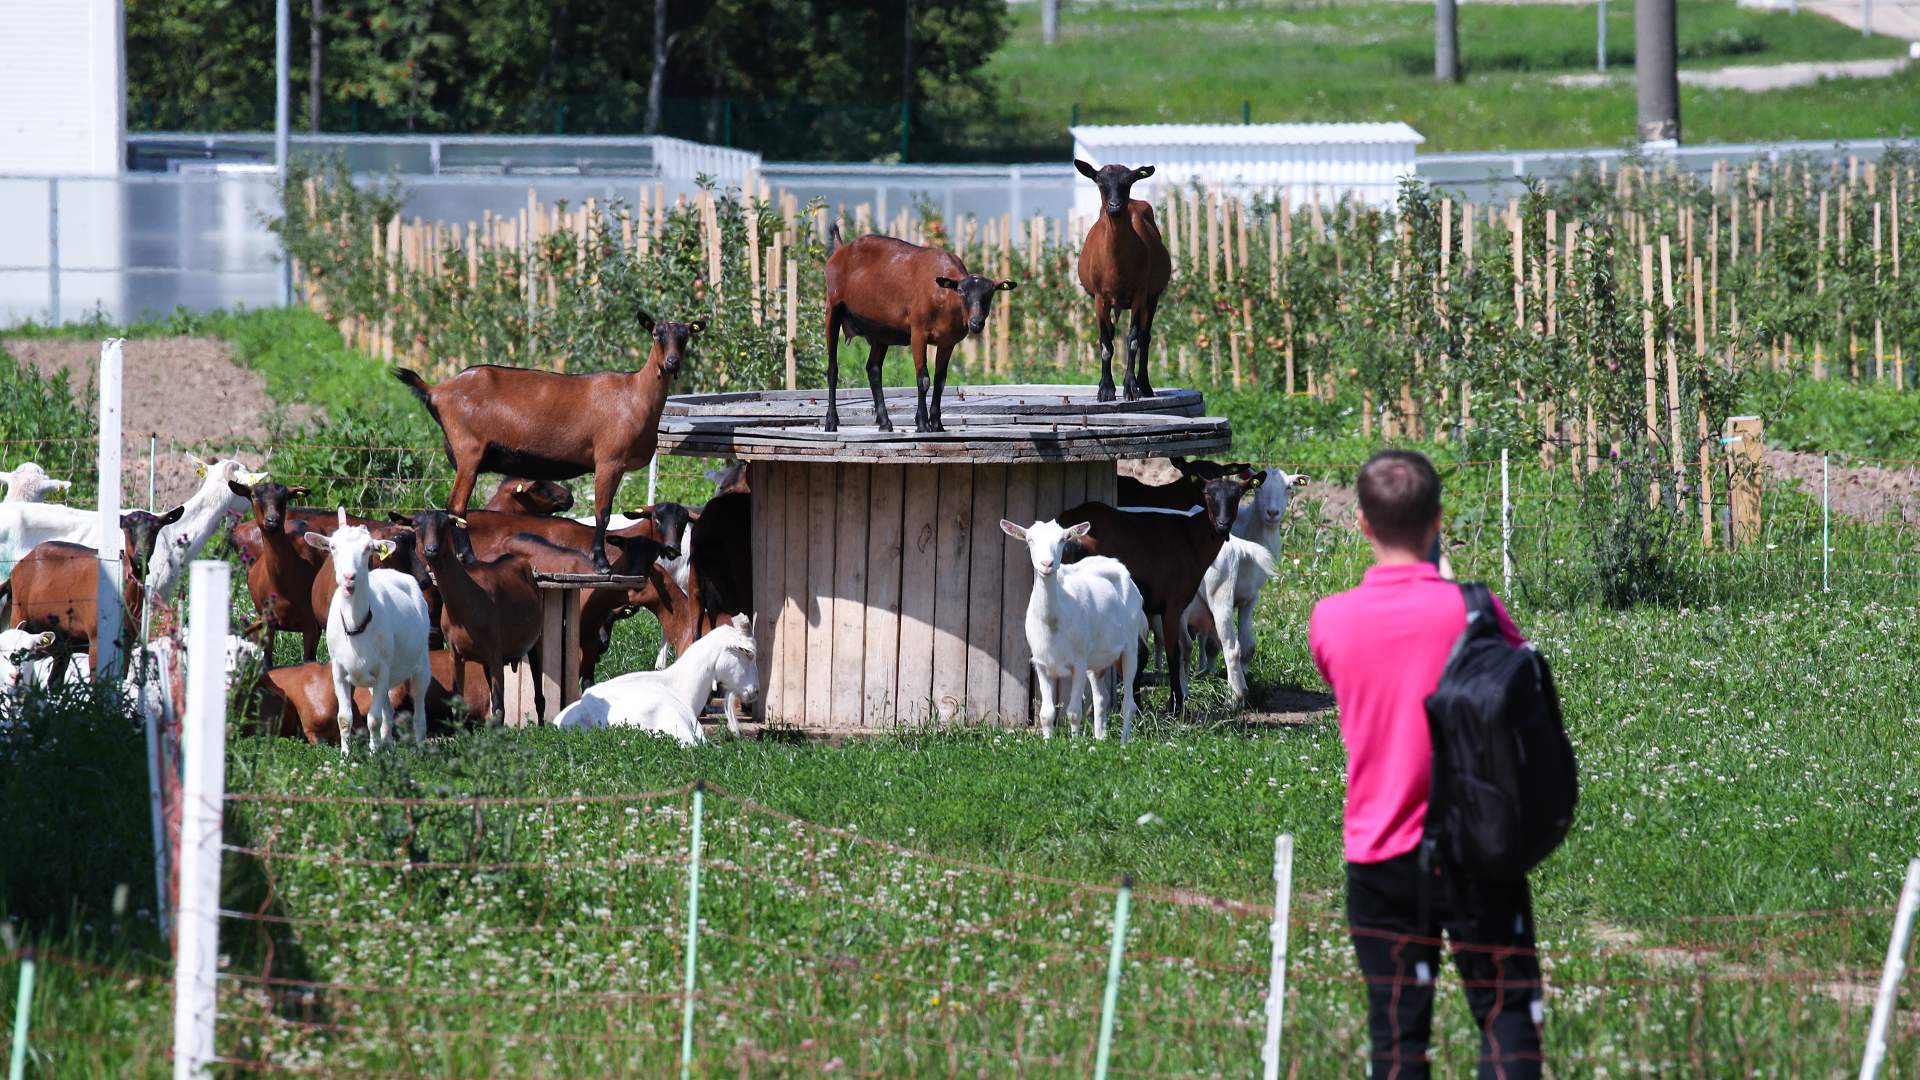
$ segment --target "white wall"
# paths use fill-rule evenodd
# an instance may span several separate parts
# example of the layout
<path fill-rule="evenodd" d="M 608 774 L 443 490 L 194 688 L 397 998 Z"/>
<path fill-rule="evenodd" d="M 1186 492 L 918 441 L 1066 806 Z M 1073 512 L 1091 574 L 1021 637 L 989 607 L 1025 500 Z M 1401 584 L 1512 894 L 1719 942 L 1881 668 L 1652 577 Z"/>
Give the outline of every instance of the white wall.
<path fill-rule="evenodd" d="M 116 175 L 123 170 L 125 111 L 124 21 L 123 0 L 0 0 L 0 174 L 69 175 Z"/>

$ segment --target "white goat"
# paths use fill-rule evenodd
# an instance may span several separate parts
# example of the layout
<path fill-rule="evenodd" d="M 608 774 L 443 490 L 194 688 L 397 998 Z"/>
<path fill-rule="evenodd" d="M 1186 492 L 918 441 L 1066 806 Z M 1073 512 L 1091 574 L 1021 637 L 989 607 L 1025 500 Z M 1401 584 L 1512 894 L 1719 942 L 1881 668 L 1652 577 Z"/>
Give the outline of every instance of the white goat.
<path fill-rule="evenodd" d="M 0 472 L 0 482 L 6 482 L 7 492 L 2 502 L 41 502 L 53 491 L 68 490 L 71 486 L 71 481 L 51 479 L 36 462 L 26 461 L 10 472 Z"/>
<path fill-rule="evenodd" d="M 226 459 L 208 463 L 187 452 L 187 457 L 203 480 L 201 486 L 184 505 L 184 512 L 179 520 L 160 529 L 149 562 L 145 585 L 149 597 L 162 602 L 169 600 L 187 565 L 198 556 L 213 535 L 220 522 L 228 517 L 243 518 L 251 508 L 249 500 L 235 493 L 232 484 L 247 486 L 264 482 L 270 477 L 267 472 L 252 472 L 237 460 Z"/>
<path fill-rule="evenodd" d="M 349 751 L 354 688 L 368 688 L 370 695 L 367 723 L 371 750 L 394 740 L 395 715 L 388 690 L 404 683 L 411 694 L 415 745 L 423 744 L 426 734 L 426 700 L 432 681 L 428 648 L 429 614 L 420 587 L 411 575 L 383 568 L 369 569 L 372 557 L 388 558 L 396 548 L 393 540 L 375 540 L 364 526 L 350 525 L 343 507 L 338 510 L 339 526 L 330 537 L 312 532 L 303 533 L 306 544 L 331 554 L 336 584 L 324 626 L 343 754 Z"/>
<path fill-rule="evenodd" d="M 98 528 L 99 516 L 95 510 L 48 503 L 0 501 L 0 578 L 10 574 L 14 565 L 38 544 L 49 541 L 67 541 L 98 549 L 100 545 Z"/>
<path fill-rule="evenodd" d="M 1277 573 L 1272 556 L 1263 546 L 1238 536 L 1229 536 L 1206 573 L 1199 593 L 1190 601 L 1182 617 L 1188 633 L 1198 645 L 1195 651 L 1202 674 L 1211 674 L 1216 650 L 1224 656 L 1227 676 L 1234 701 L 1244 700 L 1247 690 L 1246 664 L 1254 649 L 1253 615 L 1260 588 Z"/>
<path fill-rule="evenodd" d="M 136 650 L 129 658 L 124 682 L 134 703 L 136 714 L 144 720 L 171 726 L 176 723 L 181 703 L 175 699 L 171 674 L 179 656 L 185 651 L 172 636 L 162 636 Z M 225 685 L 230 693 L 241 675 L 258 675 L 264 653 L 261 647 L 231 632 L 226 638 L 225 661 Z M 75 658 L 84 662 L 85 656 Z"/>
<path fill-rule="evenodd" d="M 0 632 L 0 704 L 9 709 L 14 706 L 27 688 L 44 681 L 44 675 L 39 674 L 38 663 L 51 659 L 45 653 L 54 644 L 55 636 L 52 632 L 32 633 L 17 627 Z"/>
<path fill-rule="evenodd" d="M 1070 565 L 1062 562 L 1065 541 L 1086 536 L 1091 525 L 1083 522 L 1064 529 L 1055 521 L 1040 521 L 1024 528 L 1003 518 L 1000 528 L 1009 536 L 1025 543 L 1036 575 L 1025 618 L 1025 630 L 1040 689 L 1040 724 L 1043 737 L 1051 738 L 1056 703 L 1063 694 L 1071 733 L 1078 734 L 1082 705 L 1082 680 L 1092 688 L 1094 738 L 1105 739 L 1111 694 L 1105 675 L 1117 667 L 1122 696 L 1122 742 L 1130 738 L 1135 706 L 1133 687 L 1138 665 L 1138 645 L 1149 633 L 1141 592 L 1120 560 L 1096 555 Z"/>
<path fill-rule="evenodd" d="M 757 654 L 747 615 L 738 615 L 728 624 L 719 626 L 694 642 L 666 671 L 638 671 L 591 686 L 558 716 L 556 726 L 569 730 L 595 730 L 607 727 L 633 727 L 672 737 L 684 747 L 706 742 L 697 718 L 716 682 L 726 694 L 726 714 L 730 732 L 739 733 L 738 703 L 751 704 L 759 692 Z"/>
<path fill-rule="evenodd" d="M 1307 483 L 1309 477 L 1270 467 L 1252 499 L 1235 518 L 1230 541 L 1223 546 L 1203 580 L 1201 591 L 1186 606 L 1182 620 L 1189 636 L 1198 643 L 1194 655 L 1200 674 L 1211 674 L 1216 657 L 1224 656 L 1234 701 L 1243 700 L 1247 689 L 1246 664 L 1255 650 L 1251 616 L 1261 587 L 1277 573 L 1275 562 L 1281 545 L 1283 522 L 1293 489 Z M 1222 626 L 1234 630 L 1232 635 L 1222 634 Z"/>

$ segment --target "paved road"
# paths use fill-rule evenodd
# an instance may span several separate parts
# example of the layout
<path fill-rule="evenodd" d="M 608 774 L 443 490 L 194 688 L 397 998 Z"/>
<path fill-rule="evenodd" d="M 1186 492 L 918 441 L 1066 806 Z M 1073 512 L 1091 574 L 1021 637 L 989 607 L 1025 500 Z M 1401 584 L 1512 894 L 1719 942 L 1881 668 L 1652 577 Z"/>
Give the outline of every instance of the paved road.
<path fill-rule="evenodd" d="M 1913 62 L 1906 58 L 1893 58 L 1837 62 L 1798 62 L 1764 65 L 1738 65 L 1708 70 L 1680 70 L 1679 81 L 1688 86 L 1749 91 L 1765 91 L 1783 89 L 1812 83 L 1825 79 L 1850 78 L 1884 78 L 1902 71 Z M 1621 74 L 1584 73 L 1556 76 L 1552 81 L 1558 86 L 1589 87 L 1605 85 L 1611 82 L 1631 82 L 1632 73 Z"/>

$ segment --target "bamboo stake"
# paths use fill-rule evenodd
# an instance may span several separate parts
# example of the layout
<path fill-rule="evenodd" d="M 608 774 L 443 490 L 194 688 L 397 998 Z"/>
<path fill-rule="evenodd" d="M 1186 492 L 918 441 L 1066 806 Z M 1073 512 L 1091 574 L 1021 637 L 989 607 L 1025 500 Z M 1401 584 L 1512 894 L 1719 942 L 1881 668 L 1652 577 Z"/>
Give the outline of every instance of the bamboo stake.
<path fill-rule="evenodd" d="M 1217 287 L 1219 279 L 1219 199 L 1217 190 L 1209 193 L 1206 208 L 1206 263 L 1209 287 Z"/>
<path fill-rule="evenodd" d="M 1648 451 L 1651 456 L 1659 440 L 1657 383 L 1654 335 L 1652 253 L 1649 245 L 1641 244 L 1640 253 L 1645 409 L 1645 427 Z M 1649 506 L 1658 508 L 1659 503 L 1658 483 L 1650 483 Z"/>
<path fill-rule="evenodd" d="M 797 389 L 797 359 L 796 344 L 798 332 L 797 302 L 798 292 L 798 260 L 788 260 L 786 267 L 786 285 L 785 308 L 786 320 L 785 383 L 787 390 Z"/>
<path fill-rule="evenodd" d="M 749 314 L 754 325 L 759 326 L 763 321 L 762 298 L 759 286 L 762 274 L 762 262 L 760 246 L 759 207 L 752 205 L 745 207 L 745 220 L 748 236 L 748 278 Z"/>
<path fill-rule="evenodd" d="M 1661 238 L 1661 267 L 1663 304 L 1667 314 L 1665 342 L 1666 364 L 1667 406 L 1671 444 L 1671 456 L 1676 494 L 1676 508 L 1678 501 L 1678 492 L 1685 479 L 1685 461 L 1680 420 L 1681 410 L 1675 325 L 1675 303 L 1671 267 L 1672 260 L 1670 238 L 1664 233 Z"/>
<path fill-rule="evenodd" d="M 1696 400 L 1697 446 L 1700 483 L 1698 501 L 1700 510 L 1703 548 L 1709 549 L 1713 547 L 1711 460 L 1708 424 L 1705 402 L 1706 341 L 1703 315 L 1704 293 L 1701 277 L 1701 259 L 1696 256 L 1691 263 L 1693 271 L 1692 293 L 1696 356 L 1701 362 L 1700 393 Z"/>
<path fill-rule="evenodd" d="M 1877 294 L 1881 281 L 1881 237 L 1882 229 L 1881 204 L 1876 200 L 1872 205 L 1872 240 L 1873 278 Z M 1884 345 L 1882 317 L 1876 304 L 1873 333 L 1874 379 L 1876 383 L 1885 381 Z M 1869 187 L 1873 179 L 1873 174 L 1869 172 Z"/>

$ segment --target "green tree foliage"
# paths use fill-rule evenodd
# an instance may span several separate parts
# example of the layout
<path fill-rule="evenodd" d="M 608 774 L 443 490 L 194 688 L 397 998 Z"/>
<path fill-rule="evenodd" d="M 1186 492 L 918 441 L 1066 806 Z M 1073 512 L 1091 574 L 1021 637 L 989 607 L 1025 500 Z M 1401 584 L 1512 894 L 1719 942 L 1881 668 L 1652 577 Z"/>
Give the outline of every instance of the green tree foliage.
<path fill-rule="evenodd" d="M 886 157 L 900 153 L 903 87 L 913 156 L 936 155 L 991 128 L 997 117 L 993 87 L 981 68 L 1007 36 L 1005 6 L 997 0 L 894 0 L 873 4 L 834 0 L 658 0 L 671 5 L 663 133 L 757 149 L 776 157 Z M 652 7 L 609 0 L 326 0 L 322 28 L 323 126 L 329 130 L 616 133 L 641 132 L 654 53 Z M 273 0 L 128 0 L 130 118 L 135 126 L 159 130 L 261 128 L 272 123 Z M 296 89 L 307 82 L 311 3 L 295 0 L 293 61 Z"/>

